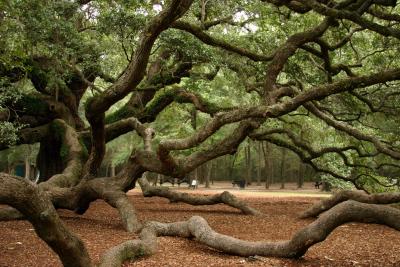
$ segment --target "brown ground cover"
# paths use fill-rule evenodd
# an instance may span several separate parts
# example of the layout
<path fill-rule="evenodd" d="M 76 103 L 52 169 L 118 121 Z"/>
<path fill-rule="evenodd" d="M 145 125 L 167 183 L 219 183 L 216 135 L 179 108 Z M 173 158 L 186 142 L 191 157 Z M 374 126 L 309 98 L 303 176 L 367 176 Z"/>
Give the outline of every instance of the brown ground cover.
<path fill-rule="evenodd" d="M 160 237 L 158 251 L 154 256 L 127 263 L 123 266 L 400 266 L 400 233 L 385 226 L 350 223 L 340 227 L 331 234 L 326 241 L 311 248 L 302 259 L 292 260 L 260 257 L 256 260 L 223 254 L 191 240 L 171 237 Z M 264 213 L 263 217 L 246 216 L 231 208 L 221 205 L 195 207 L 184 204 L 169 204 L 167 200 L 159 198 L 143 198 L 137 191 L 130 195 L 141 220 L 156 220 L 164 222 L 170 222 L 187 219 L 193 215 L 203 216 L 216 231 L 246 240 L 281 240 L 288 239 L 298 230 L 312 221 L 296 219 L 298 214 L 319 199 L 299 197 L 294 198 L 258 197 L 245 198 L 251 205 Z M 117 212 L 102 201 L 96 201 L 90 208 L 86 214 L 79 216 L 69 211 L 61 210 L 60 215 L 71 230 L 81 237 L 87 247 L 92 258 L 96 262 L 105 250 L 124 241 L 136 238 L 136 234 L 129 234 L 124 231 L 120 222 Z M 30 224 L 24 221 L 15 222 L 0 222 L 0 266 L 61 266 L 60 262 L 53 252 L 37 237 Z"/>

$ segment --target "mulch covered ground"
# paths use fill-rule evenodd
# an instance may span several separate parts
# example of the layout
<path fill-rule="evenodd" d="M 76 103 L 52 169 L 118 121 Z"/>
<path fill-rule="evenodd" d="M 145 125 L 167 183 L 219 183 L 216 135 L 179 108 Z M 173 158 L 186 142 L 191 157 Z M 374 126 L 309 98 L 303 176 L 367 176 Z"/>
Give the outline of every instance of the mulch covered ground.
<path fill-rule="evenodd" d="M 158 251 L 154 256 L 127 263 L 123 266 L 283 266 L 400 266 L 400 233 L 385 226 L 351 223 L 342 226 L 335 230 L 323 243 L 313 246 L 301 260 L 291 260 L 259 257 L 255 260 L 234 256 L 226 255 L 191 240 L 169 237 L 160 237 Z M 245 216 L 234 209 L 221 205 L 193 207 L 185 204 L 169 204 L 166 199 L 156 198 L 144 198 L 136 192 L 131 197 L 141 220 L 156 220 L 164 222 L 170 222 L 187 219 L 193 215 L 203 216 L 216 231 L 246 240 L 283 240 L 288 239 L 299 229 L 313 221 L 296 219 L 297 214 L 308 207 L 318 199 L 312 198 L 250 198 L 246 199 L 252 206 L 265 213 L 264 217 Z M 135 234 L 127 234 L 121 226 L 117 211 L 101 201 L 96 201 L 90 208 L 86 214 L 79 216 L 69 211 L 60 211 L 61 217 L 72 231 L 82 238 L 92 258 L 96 263 L 105 250 L 124 241 L 136 238 Z M 0 266 L 61 266 L 60 262 L 53 252 L 37 237 L 30 224 L 24 221 L 0 222 Z"/>

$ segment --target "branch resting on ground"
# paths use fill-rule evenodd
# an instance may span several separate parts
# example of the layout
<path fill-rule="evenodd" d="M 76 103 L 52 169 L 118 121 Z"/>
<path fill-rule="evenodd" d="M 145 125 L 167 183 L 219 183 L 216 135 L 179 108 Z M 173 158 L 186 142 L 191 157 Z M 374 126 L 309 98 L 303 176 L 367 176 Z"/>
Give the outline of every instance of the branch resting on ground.
<path fill-rule="evenodd" d="M 254 255 L 278 257 L 295 258 L 303 256 L 311 246 L 324 240 L 337 227 L 348 222 L 365 222 L 383 224 L 400 231 L 400 211 L 392 207 L 361 203 L 354 201 L 347 201 L 337 205 L 321 216 L 315 221 L 297 232 L 290 240 L 271 242 L 251 242 L 238 239 L 215 232 L 202 217 L 195 216 L 186 221 L 171 223 L 148 222 L 139 234 L 140 240 L 130 240 L 112 248 L 103 255 L 99 266 L 106 267 L 121 266 L 126 260 L 138 258 L 156 253 L 157 236 L 174 236 L 191 238 L 210 247 L 226 253 L 242 256 L 250 256 Z M 46 193 L 33 184 L 23 179 L 5 174 L 0 174 L 0 181 L 3 186 L 0 189 L 0 203 L 12 205 L 25 215 L 33 225 L 37 233 L 59 256 L 64 266 L 92 266 L 89 256 L 81 240 L 69 231 L 61 221 Z"/>
<path fill-rule="evenodd" d="M 329 198 L 323 200 L 315 204 L 300 215 L 300 218 L 306 218 L 317 217 L 322 213 L 332 208 L 340 203 L 348 200 L 352 200 L 364 203 L 375 204 L 390 204 L 400 202 L 400 193 L 390 193 L 368 194 L 361 191 L 357 191 L 345 190 L 339 192 L 335 194 Z"/>
<path fill-rule="evenodd" d="M 193 216 L 189 220 L 180 222 L 170 223 L 148 222 L 141 232 L 139 240 L 128 241 L 116 247 L 104 254 L 102 261 L 101 267 L 115 267 L 120 266 L 124 261 L 155 253 L 156 247 L 157 236 L 175 236 L 187 238 L 193 238 L 197 241 L 210 247 L 229 254 L 243 256 L 252 256 L 256 255 L 263 256 L 291 258 L 298 258 L 304 255 L 311 246 L 325 240 L 332 231 L 339 226 L 348 222 L 358 222 L 379 223 L 400 230 L 400 211 L 391 207 L 360 203 L 353 201 L 347 201 L 338 205 L 318 219 L 314 222 L 296 232 L 292 238 L 286 241 L 266 242 L 255 242 L 245 241 L 215 232 L 208 224 L 204 218 L 197 216 Z"/>
<path fill-rule="evenodd" d="M 250 207 L 244 202 L 240 200 L 230 193 L 226 191 L 222 193 L 211 196 L 198 196 L 169 190 L 169 188 L 163 187 L 151 186 L 144 174 L 142 178 L 138 179 L 139 184 L 145 197 L 151 197 L 155 196 L 167 198 L 172 202 L 181 202 L 186 203 L 192 205 L 212 205 L 222 203 L 240 210 L 245 214 L 256 215 L 261 214 L 260 212 Z M 148 128 L 140 133 L 144 141 L 145 152 L 151 152 L 151 140 L 154 136 L 154 132 L 152 128 Z"/>
<path fill-rule="evenodd" d="M 64 266 L 92 266 L 86 249 L 83 243 L 79 238 L 69 231 L 59 217 L 47 195 L 35 185 L 24 179 L 2 173 L 0 173 L 0 203 L 12 206 L 25 216 L 32 224 L 38 236 L 45 241 L 60 258 Z"/>
<path fill-rule="evenodd" d="M 168 188 L 164 187 L 151 186 L 145 177 L 141 177 L 138 181 L 145 197 L 151 197 L 155 196 L 167 198 L 172 202 L 181 202 L 186 203 L 192 205 L 212 205 L 222 203 L 237 209 L 241 210 L 244 214 L 251 215 L 260 215 L 260 212 L 250 207 L 244 202 L 240 200 L 231 193 L 227 191 L 222 192 L 222 193 L 209 196 L 199 196 L 191 194 L 173 191 Z"/>

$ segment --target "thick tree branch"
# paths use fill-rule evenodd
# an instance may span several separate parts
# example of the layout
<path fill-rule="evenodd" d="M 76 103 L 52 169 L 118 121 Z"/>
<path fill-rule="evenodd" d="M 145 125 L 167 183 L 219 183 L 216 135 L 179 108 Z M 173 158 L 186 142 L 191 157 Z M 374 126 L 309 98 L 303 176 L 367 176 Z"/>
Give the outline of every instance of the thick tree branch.
<path fill-rule="evenodd" d="M 148 255 L 155 253 L 156 249 L 157 236 L 175 236 L 187 238 L 195 238 L 195 240 L 212 248 L 230 254 L 242 256 L 252 256 L 256 255 L 263 256 L 293 258 L 298 258 L 304 255 L 311 246 L 325 240 L 330 233 L 336 228 L 348 222 L 356 222 L 379 223 L 400 230 L 400 211 L 394 208 L 382 206 L 361 203 L 353 201 L 347 201 L 338 205 L 331 210 L 324 214 L 314 222 L 302 229 L 296 232 L 290 240 L 273 242 L 263 241 L 255 242 L 245 241 L 215 232 L 202 217 L 195 216 L 186 221 L 171 223 L 150 222 L 146 224 L 140 235 L 140 240 L 128 241 L 115 248 L 103 257 L 102 262 L 108 264 L 99 266 L 118 266 L 126 260 Z"/>
<path fill-rule="evenodd" d="M 91 126 L 92 138 L 92 146 L 89 158 L 85 165 L 84 170 L 85 177 L 90 178 L 95 177 L 105 154 L 105 131 L 104 133 L 105 117 L 104 112 L 110 108 L 110 106 L 120 100 L 137 87 L 144 77 L 151 50 L 153 45 L 160 33 L 168 28 L 173 22 L 184 14 L 192 4 L 193 0 L 173 0 L 168 7 L 151 20 L 149 24 L 144 29 L 142 33 L 138 44 L 131 61 L 123 73 L 114 84 L 100 94 L 89 100 L 86 106 L 86 116 Z"/>
<path fill-rule="evenodd" d="M 192 4 L 193 0 L 173 0 L 170 5 L 159 14 L 151 20 L 149 24 L 145 27 L 143 31 L 132 60 L 124 72 L 113 85 L 102 93 L 91 100 L 86 109 L 86 114 L 88 118 L 105 112 L 113 104 L 124 97 L 134 89 L 144 77 L 146 68 L 152 47 L 155 41 L 161 32 L 167 29 L 173 22 L 184 14 Z"/>
<path fill-rule="evenodd" d="M 294 34 L 288 38 L 286 42 L 278 48 L 267 70 L 266 75 L 265 85 L 264 86 L 266 101 L 269 104 L 274 104 L 279 99 L 275 96 L 275 92 L 277 89 L 276 81 L 278 76 L 281 72 L 288 60 L 300 47 L 306 43 L 311 41 L 321 36 L 329 27 L 332 21 L 330 19 L 326 19 L 315 27 L 309 30 L 299 33 Z"/>
<path fill-rule="evenodd" d="M 81 240 L 69 231 L 59 217 L 47 195 L 43 192 L 35 185 L 24 179 L 0 173 L 0 203 L 9 205 L 20 211 L 32 224 L 38 236 L 46 242 L 50 247 L 60 258 L 64 266 L 92 266 L 89 256 Z"/>
<path fill-rule="evenodd" d="M 172 27 L 181 30 L 188 32 L 196 37 L 204 43 L 212 46 L 221 48 L 227 51 L 229 51 L 248 58 L 254 61 L 270 61 L 273 57 L 269 55 L 258 54 L 241 47 L 235 46 L 229 43 L 211 36 L 211 35 L 205 32 L 202 28 L 183 21 L 177 21 L 172 24 Z"/>
<path fill-rule="evenodd" d="M 43 189 L 48 188 L 53 186 L 60 187 L 71 187 L 79 183 L 81 176 L 83 166 L 86 159 L 87 155 L 86 147 L 79 141 L 79 137 L 75 129 L 70 126 L 62 120 L 57 119 L 50 126 L 51 130 L 58 134 L 61 140 L 61 152 L 65 162 L 66 166 L 61 174 L 57 174 L 53 176 L 48 180 L 40 184 L 40 187 Z"/>
<path fill-rule="evenodd" d="M 326 114 L 318 109 L 313 103 L 307 103 L 303 105 L 312 113 L 317 117 L 323 120 L 329 125 L 354 137 L 360 140 L 371 142 L 379 152 L 383 153 L 395 159 L 400 159 L 400 152 L 394 150 L 390 148 L 384 143 L 377 138 L 377 137 L 362 133 L 361 131 L 343 122 L 337 121 L 331 118 Z"/>
<path fill-rule="evenodd" d="M 381 25 L 361 17 L 361 15 L 354 11 L 340 10 L 326 6 L 314 0 L 297 0 L 308 7 L 312 9 L 316 12 L 329 17 L 337 19 L 346 19 L 351 21 L 359 25 L 364 28 L 374 31 L 384 36 L 392 36 L 400 40 L 400 30 Z"/>
<path fill-rule="evenodd" d="M 396 203 L 400 202 L 400 193 L 396 192 L 397 193 L 388 193 L 370 194 L 360 191 L 356 191 L 344 190 L 346 191 L 341 191 L 335 194 L 331 197 L 323 200 L 315 204 L 300 215 L 301 218 L 305 218 L 316 217 L 322 213 L 332 208 L 340 203 L 345 201 L 352 200 L 364 203 L 375 204 L 389 204 Z"/>
<path fill-rule="evenodd" d="M 241 210 L 244 214 L 251 215 L 259 215 L 260 212 L 250 207 L 244 202 L 235 197 L 234 195 L 227 191 L 222 192 L 224 193 L 208 196 L 201 196 L 184 193 L 173 191 L 168 188 L 164 187 L 151 186 L 145 177 L 141 177 L 138 181 L 145 197 L 151 197 L 155 196 L 167 198 L 172 202 L 181 202 L 186 203 L 192 205 L 213 205 L 217 204 L 222 203 L 237 209 Z"/>

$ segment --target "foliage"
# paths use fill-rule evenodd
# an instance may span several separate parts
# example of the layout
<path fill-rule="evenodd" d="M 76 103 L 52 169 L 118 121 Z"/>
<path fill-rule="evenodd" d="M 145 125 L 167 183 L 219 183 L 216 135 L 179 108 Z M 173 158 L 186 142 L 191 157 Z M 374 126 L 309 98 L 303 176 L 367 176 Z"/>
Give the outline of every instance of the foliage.
<path fill-rule="evenodd" d="M 49 112 L 49 99 L 63 102 L 74 116 L 79 118 L 88 126 L 85 114 L 122 73 L 133 59 L 143 27 L 167 5 L 170 1 L 95 1 L 82 5 L 77 1 L 22 1 L 2 1 L 0 8 L 0 50 L 0 112 L 5 109 L 15 113 L 9 120 L 0 122 L 1 142 L 11 145 L 18 141 L 18 129 L 29 126 L 18 122 L 25 114 L 46 117 Z M 235 1 L 197 1 L 180 20 L 199 29 L 220 45 L 209 45 L 188 31 L 173 27 L 160 33 L 153 47 L 146 72 L 159 63 L 159 70 L 150 80 L 146 78 L 124 98 L 112 104 L 106 113 L 106 125 L 131 116 L 141 117 L 144 111 L 137 107 L 133 109 L 125 104 L 140 90 L 155 90 L 154 96 L 145 105 L 145 110 L 155 110 L 168 98 L 174 98 L 148 125 L 157 131 L 152 145 L 155 150 L 162 140 L 186 138 L 195 134 L 219 112 L 240 108 L 247 109 L 259 107 L 265 104 L 265 75 L 271 65 L 270 60 L 252 60 L 235 52 L 226 51 L 226 44 L 260 55 L 273 55 L 292 35 L 311 29 L 324 20 L 324 16 L 315 12 L 296 13 L 285 2 L 279 8 L 268 1 Z M 399 40 L 393 37 L 384 37 L 375 31 L 367 30 L 351 20 L 337 20 L 317 39 L 306 43 L 291 53 L 276 79 L 276 86 L 295 88 L 296 93 L 307 92 L 320 85 L 326 85 L 355 76 L 367 75 L 375 71 L 399 67 Z M 307 163 L 332 174 L 323 176 L 338 184 L 334 177 L 348 180 L 360 175 L 355 185 L 372 188 L 376 177 L 398 178 L 399 172 L 388 155 L 376 155 L 376 147 L 371 143 L 352 137 L 330 126 L 301 106 L 287 114 L 265 120 L 259 128 L 265 130 L 285 129 L 316 153 L 330 147 L 342 148 L 350 146 L 359 148 L 346 150 L 341 154 L 335 152 L 323 153 Z M 364 87 L 340 94 L 333 94 L 317 101 L 325 113 L 365 134 L 377 137 L 399 150 L 398 89 L 400 84 L 396 81 Z M 123 164 L 131 153 L 142 146 L 140 136 L 130 133 L 108 143 L 104 164 Z M 202 143 L 190 148 L 171 152 L 175 157 L 182 157 L 211 148 L 235 132 L 239 122 L 223 124 Z M 176 94 L 182 90 L 195 95 L 209 111 L 193 114 L 193 104 Z M 308 158 L 312 153 L 284 134 L 273 134 L 279 145 L 296 146 Z M 244 143 L 236 148 L 237 156 L 233 168 L 245 170 Z M 298 156 L 289 153 L 285 167 L 293 174 L 299 169 Z M 178 65 L 191 63 L 187 72 L 176 80 Z M 283 156 L 278 147 L 272 146 L 275 166 Z M 250 148 L 252 155 L 260 154 L 254 143 Z M 293 98 L 286 96 L 277 101 L 282 103 L 289 102 Z M 69 150 L 62 145 L 60 154 L 65 156 Z M 397 7 L 382 10 L 396 14 Z M 375 155 L 370 157 L 360 157 L 360 153 Z M 378 168 L 383 163 L 393 167 Z M 214 22 L 221 21 L 208 27 L 206 23 Z M 339 45 L 346 37 L 350 40 Z M 262 168 L 261 162 L 253 165 Z M 204 3 L 205 13 L 200 10 Z"/>

